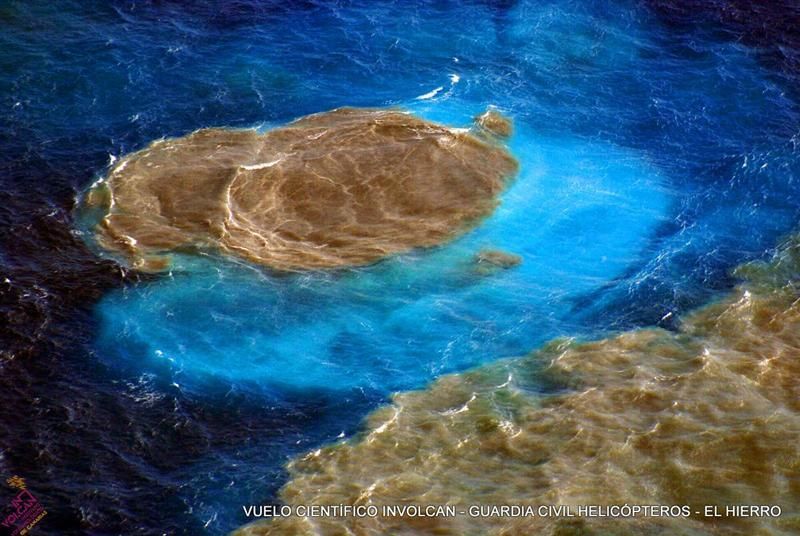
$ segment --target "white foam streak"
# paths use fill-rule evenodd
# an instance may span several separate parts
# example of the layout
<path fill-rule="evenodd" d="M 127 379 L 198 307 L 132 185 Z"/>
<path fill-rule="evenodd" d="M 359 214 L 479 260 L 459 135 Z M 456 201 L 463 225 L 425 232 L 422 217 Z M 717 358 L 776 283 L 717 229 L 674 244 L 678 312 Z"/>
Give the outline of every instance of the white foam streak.
<path fill-rule="evenodd" d="M 414 100 L 426 100 L 430 99 L 434 97 L 445 88 L 441 86 L 429 92 L 419 96 Z"/>
<path fill-rule="evenodd" d="M 283 158 L 279 158 L 273 161 L 261 163 L 250 165 L 241 165 L 240 168 L 247 170 L 256 170 L 268 168 L 273 166 L 277 164 L 283 160 Z"/>

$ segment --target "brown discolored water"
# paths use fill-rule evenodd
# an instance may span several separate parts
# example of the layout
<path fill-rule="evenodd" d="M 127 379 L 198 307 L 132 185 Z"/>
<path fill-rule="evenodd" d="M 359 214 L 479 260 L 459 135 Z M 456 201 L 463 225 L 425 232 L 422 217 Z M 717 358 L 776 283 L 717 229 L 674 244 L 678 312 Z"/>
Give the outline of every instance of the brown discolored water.
<path fill-rule="evenodd" d="M 495 136 L 502 138 L 506 138 L 511 136 L 513 132 L 513 126 L 510 120 L 497 111 L 490 108 L 485 112 L 475 118 L 475 123 L 487 132 Z"/>
<path fill-rule="evenodd" d="M 707 505 L 781 505 L 780 518 L 706 517 L 693 513 L 688 517 L 639 517 L 628 519 L 532 517 L 524 518 L 475 517 L 435 518 L 408 517 L 284 519 L 256 523 L 240 530 L 239 535 L 280 534 L 793 534 L 800 532 L 800 274 L 800 244 L 789 242 L 771 263 L 744 265 L 736 273 L 746 280 L 728 297 L 685 318 L 678 333 L 653 328 L 627 332 L 595 342 L 556 341 L 531 355 L 440 379 L 428 389 L 396 395 L 391 405 L 372 413 L 361 437 L 310 453 L 290 464 L 291 480 L 280 493 L 286 504 L 423 504 L 684 505 L 702 513 Z M 542 382 L 552 388 L 552 394 L 541 395 Z"/>
<path fill-rule="evenodd" d="M 343 108 L 306 117 L 263 134 L 254 130 L 202 129 L 182 138 L 157 141 L 143 150 L 123 158 L 86 197 L 86 205 L 103 207 L 103 215 L 98 230 L 102 245 L 127 256 L 136 267 L 154 269 L 167 267 L 161 253 L 190 248 L 215 248 L 279 270 L 292 270 L 364 265 L 396 252 L 437 245 L 465 230 L 495 209 L 497 196 L 517 169 L 516 160 L 492 137 L 496 127 L 478 127 L 475 132 L 438 125 L 398 110 Z M 495 112 L 489 112 L 494 125 L 511 123 Z"/>

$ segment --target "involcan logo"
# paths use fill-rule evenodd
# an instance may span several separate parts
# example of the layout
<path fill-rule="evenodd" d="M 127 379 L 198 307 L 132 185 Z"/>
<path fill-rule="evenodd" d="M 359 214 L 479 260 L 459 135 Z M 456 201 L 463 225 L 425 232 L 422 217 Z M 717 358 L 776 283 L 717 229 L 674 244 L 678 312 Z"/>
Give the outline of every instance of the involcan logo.
<path fill-rule="evenodd" d="M 47 513 L 43 506 L 38 500 L 27 488 L 24 479 L 16 475 L 7 479 L 6 483 L 18 492 L 16 494 L 0 513 L 0 536 L 22 536 L 28 534 L 31 530 Z"/>

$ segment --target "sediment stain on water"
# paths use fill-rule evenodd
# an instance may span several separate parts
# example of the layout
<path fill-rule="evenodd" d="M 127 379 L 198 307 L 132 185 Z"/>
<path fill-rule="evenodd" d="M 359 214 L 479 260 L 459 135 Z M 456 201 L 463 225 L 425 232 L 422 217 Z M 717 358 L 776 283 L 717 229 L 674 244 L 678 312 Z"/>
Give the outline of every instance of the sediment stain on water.
<path fill-rule="evenodd" d="M 394 395 L 392 404 L 373 413 L 359 437 L 311 452 L 290 463 L 291 481 L 281 490 L 281 500 L 290 505 L 338 504 L 383 506 L 405 504 L 492 505 L 570 505 L 575 510 L 584 505 L 688 505 L 685 515 L 606 519 L 589 516 L 442 516 L 288 517 L 245 527 L 236 535 L 277 534 L 555 534 L 792 534 L 800 530 L 800 259 L 800 242 L 794 239 L 782 247 L 772 262 L 741 266 L 736 275 L 746 279 L 731 296 L 688 315 L 677 332 L 646 328 L 593 342 L 556 340 L 525 358 L 498 363 L 457 376 L 444 377 L 425 390 Z M 720 513 L 735 505 L 774 505 L 781 516 L 705 517 L 705 507 L 716 505 Z M 551 393 L 537 392 L 544 382 Z"/>
<path fill-rule="evenodd" d="M 745 4 L 736 0 L 454 2 L 450 3 L 350 2 L 123 3 L 31 0 L 0 5 L 0 195 L 0 333 L 1 345 L 0 466 L 6 474 L 23 474 L 49 511 L 40 534 L 216 534 L 243 524 L 241 504 L 273 502 L 287 460 L 351 433 L 390 390 L 420 388 L 439 375 L 530 351 L 555 335 L 603 336 L 604 332 L 657 324 L 673 329 L 682 313 L 732 288 L 731 267 L 760 257 L 798 222 L 797 85 L 792 67 L 797 48 L 796 6 L 785 1 L 753 4 L 709 18 L 702 14 Z M 89 251 L 71 212 L 74 197 L 113 167 L 107 163 L 146 148 L 153 140 L 178 138 L 211 126 L 268 130 L 302 116 L 344 106 L 387 107 L 399 105 L 428 120 L 466 128 L 492 104 L 515 120 L 509 147 L 521 162 L 519 178 L 502 194 L 502 203 L 479 227 L 441 248 L 390 257 L 377 265 L 318 276 L 269 277 L 249 264 L 211 255 L 176 256 L 171 272 L 146 277 Z M 523 260 L 513 268 L 484 271 L 475 256 L 500 249 Z M 545 389 L 532 379 L 530 391 Z"/>
<path fill-rule="evenodd" d="M 517 171 L 517 161 L 497 142 L 510 134 L 510 121 L 492 110 L 480 117 L 477 131 L 459 130 L 429 122 L 399 110 L 357 109 L 344 108 L 303 118 L 262 134 L 254 130 L 205 129 L 183 138 L 157 141 L 144 150 L 121 159 L 111 170 L 108 177 L 86 194 L 85 205 L 102 210 L 100 222 L 95 226 L 103 246 L 125 254 L 136 268 L 166 269 L 166 260 L 154 256 L 176 250 L 214 248 L 278 270 L 291 271 L 364 265 L 416 247 L 432 247 L 465 232 L 494 210 L 498 195 Z"/>

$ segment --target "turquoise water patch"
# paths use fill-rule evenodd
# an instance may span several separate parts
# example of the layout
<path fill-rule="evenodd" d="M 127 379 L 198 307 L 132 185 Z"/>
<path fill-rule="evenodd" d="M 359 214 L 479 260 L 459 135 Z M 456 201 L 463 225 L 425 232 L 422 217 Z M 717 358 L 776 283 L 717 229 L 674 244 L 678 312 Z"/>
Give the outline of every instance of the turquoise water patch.
<path fill-rule="evenodd" d="M 365 268 L 323 273 L 276 275 L 241 262 L 213 257 L 178 257 L 170 276 L 110 294 L 97 306 L 102 328 L 99 342 L 104 358 L 146 370 L 162 369 L 179 385 L 190 388 L 208 381 L 220 380 L 258 389 L 285 391 L 365 389 L 384 393 L 421 386 L 439 374 L 463 369 L 490 360 L 524 352 L 568 327 L 571 299 L 600 288 L 634 262 L 656 226 L 663 222 L 671 197 L 655 169 L 632 152 L 611 146 L 541 138 L 521 123 L 509 145 L 522 164 L 520 175 L 505 193 L 496 213 L 472 232 L 441 248 L 410 252 Z M 485 274 L 477 268 L 474 256 L 483 249 L 499 249 L 521 256 L 521 266 Z"/>

